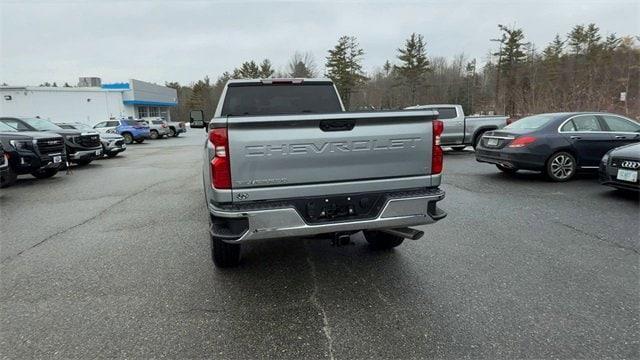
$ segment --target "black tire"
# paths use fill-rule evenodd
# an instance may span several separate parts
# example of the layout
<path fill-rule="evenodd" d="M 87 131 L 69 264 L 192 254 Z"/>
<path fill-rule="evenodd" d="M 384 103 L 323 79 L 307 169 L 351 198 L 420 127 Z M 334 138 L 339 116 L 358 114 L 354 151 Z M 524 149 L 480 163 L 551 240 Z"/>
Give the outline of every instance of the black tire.
<path fill-rule="evenodd" d="M 452 146 L 451 149 L 455 151 L 462 151 L 464 150 L 466 146 Z"/>
<path fill-rule="evenodd" d="M 241 244 L 230 244 L 223 241 L 220 238 L 210 235 L 211 245 L 211 251 L 212 259 L 216 267 L 223 268 L 229 268 L 238 266 L 240 262 L 241 248 Z"/>
<path fill-rule="evenodd" d="M 389 249 L 399 246 L 404 241 L 403 237 L 391 235 L 380 231 L 370 231 L 365 230 L 363 232 L 366 240 L 371 248 L 376 250 L 380 250 Z"/>
<path fill-rule="evenodd" d="M 487 131 L 485 130 L 486 131 L 481 131 L 478 133 L 476 135 L 473 141 L 473 148 L 475 149 L 477 146 L 484 133 Z"/>
<path fill-rule="evenodd" d="M 551 181 L 558 182 L 564 182 L 570 180 L 575 175 L 577 168 L 577 163 L 575 157 L 567 152 L 561 151 L 552 155 L 548 160 L 546 166 L 546 175 Z"/>
<path fill-rule="evenodd" d="M 139 144 L 144 142 L 144 139 L 136 139 L 135 142 Z"/>
<path fill-rule="evenodd" d="M 117 156 L 118 153 L 117 152 L 113 153 L 111 152 L 107 152 L 105 153 L 108 158 L 112 158 L 116 156 Z"/>
<path fill-rule="evenodd" d="M 151 130 L 150 133 L 150 138 L 154 140 L 160 138 L 159 134 L 157 130 Z"/>
<path fill-rule="evenodd" d="M 79 160 L 75 163 L 79 166 L 85 166 L 89 164 L 94 160 L 92 159 L 87 159 L 83 160 Z"/>
<path fill-rule="evenodd" d="M 122 135 L 126 144 L 132 144 L 134 140 L 133 136 L 129 133 L 122 133 Z"/>
<path fill-rule="evenodd" d="M 519 170 L 515 168 L 509 168 L 499 164 L 496 164 L 496 167 L 503 172 L 509 174 L 513 174 L 517 172 Z"/>
<path fill-rule="evenodd" d="M 58 169 L 45 169 L 43 170 L 38 170 L 34 172 L 31 173 L 31 175 L 39 179 L 44 179 L 52 177 L 56 175 L 58 171 Z"/>
<path fill-rule="evenodd" d="M 6 176 L 1 178 L 0 181 L 0 188 L 4 188 L 8 187 L 12 185 L 16 182 L 17 178 L 18 175 L 11 169 L 11 165 L 7 170 Z"/>
<path fill-rule="evenodd" d="M 177 135 L 177 134 L 176 130 L 172 127 L 169 128 L 170 132 L 168 136 L 169 137 L 176 137 Z"/>

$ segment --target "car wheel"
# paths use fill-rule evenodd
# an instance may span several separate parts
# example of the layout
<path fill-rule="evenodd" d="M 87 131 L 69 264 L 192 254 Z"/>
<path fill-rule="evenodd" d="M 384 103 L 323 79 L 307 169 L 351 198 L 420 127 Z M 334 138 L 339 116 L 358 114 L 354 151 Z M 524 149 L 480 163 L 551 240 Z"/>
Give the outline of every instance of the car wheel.
<path fill-rule="evenodd" d="M 503 172 L 510 174 L 513 174 L 517 172 L 518 170 L 519 169 L 506 167 L 505 166 L 498 164 L 496 164 L 496 167 Z"/>
<path fill-rule="evenodd" d="M 155 140 L 159 138 L 159 134 L 157 130 L 151 130 L 150 134 L 150 138 Z"/>
<path fill-rule="evenodd" d="M 59 169 L 44 169 L 42 170 L 38 170 L 34 172 L 31 173 L 31 175 L 39 179 L 44 179 L 52 177 L 57 174 L 58 170 Z"/>
<path fill-rule="evenodd" d="M 107 152 L 106 155 L 108 158 L 112 158 L 116 156 L 117 156 L 118 153 L 117 152 L 113 153 L 111 152 Z"/>
<path fill-rule="evenodd" d="M 363 232 L 366 240 L 371 248 L 377 250 L 390 249 L 399 246 L 405 240 L 402 237 L 388 234 L 380 231 L 368 231 L 364 230 Z"/>
<path fill-rule="evenodd" d="M 136 139 L 135 142 L 139 144 L 144 142 L 144 139 Z"/>
<path fill-rule="evenodd" d="M 91 163 L 93 161 L 91 160 L 79 160 L 75 163 L 80 166 L 85 166 Z"/>
<path fill-rule="evenodd" d="M 129 133 L 123 133 L 122 135 L 126 144 L 132 144 L 134 140 L 132 135 Z"/>
<path fill-rule="evenodd" d="M 576 161 L 573 155 L 569 153 L 565 152 L 559 152 L 552 155 L 547 162 L 546 169 L 546 174 L 550 180 L 557 182 L 562 182 L 567 181 L 572 178 L 575 174 L 576 170 Z"/>
<path fill-rule="evenodd" d="M 479 132 L 474 139 L 473 144 L 473 148 L 476 149 L 483 135 L 486 131 L 481 131 L 483 132 Z"/>
<path fill-rule="evenodd" d="M 455 151 L 462 151 L 464 150 L 466 146 L 452 146 L 451 149 Z"/>
<path fill-rule="evenodd" d="M 240 262 L 241 246 L 240 244 L 233 244 L 227 243 L 221 240 L 221 238 L 211 235 L 210 234 L 211 246 L 211 251 L 212 259 L 215 265 L 220 268 L 227 268 L 234 267 L 238 266 Z"/>
<path fill-rule="evenodd" d="M 174 128 L 170 128 L 169 131 L 169 135 L 170 137 L 174 137 L 178 135 L 177 134 Z"/>
<path fill-rule="evenodd" d="M 11 169 L 11 165 L 7 170 L 6 176 L 1 178 L 0 181 L 0 188 L 4 188 L 8 187 L 12 185 L 16 182 L 17 178 L 18 175 Z"/>

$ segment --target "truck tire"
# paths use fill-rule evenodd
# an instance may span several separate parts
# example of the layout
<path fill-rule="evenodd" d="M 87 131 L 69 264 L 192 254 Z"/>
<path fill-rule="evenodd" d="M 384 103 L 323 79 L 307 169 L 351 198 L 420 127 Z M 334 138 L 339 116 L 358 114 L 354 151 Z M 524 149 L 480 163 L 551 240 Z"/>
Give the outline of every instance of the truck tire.
<path fill-rule="evenodd" d="M 363 233 L 366 240 L 369 244 L 371 248 L 377 250 L 390 249 L 399 246 L 404 240 L 404 238 L 397 236 L 392 235 L 379 231 L 364 230 Z"/>
<path fill-rule="evenodd" d="M 466 146 L 452 146 L 451 149 L 455 151 L 460 151 L 464 150 Z"/>
<path fill-rule="evenodd" d="M 156 139 L 160 138 L 159 134 L 157 130 L 151 130 L 150 133 L 150 138 L 155 140 Z"/>
<path fill-rule="evenodd" d="M 487 130 L 483 130 L 478 132 L 473 140 L 473 147 L 475 150 L 479 142 L 483 135 Z"/>
<path fill-rule="evenodd" d="M 42 170 L 38 170 L 31 173 L 31 175 L 39 179 L 44 179 L 52 177 L 57 174 L 58 170 L 59 169 L 46 169 Z"/>
<path fill-rule="evenodd" d="M 0 178 L 0 188 L 4 188 L 8 187 L 12 185 L 16 182 L 17 178 L 17 174 L 11 169 L 11 166 L 8 167 L 6 177 Z"/>
<path fill-rule="evenodd" d="M 177 133 L 174 127 L 171 127 L 169 128 L 170 132 L 168 138 L 169 136 L 172 137 L 176 137 L 177 135 Z"/>
<path fill-rule="evenodd" d="M 223 268 L 229 268 L 238 266 L 240 260 L 241 244 L 230 244 L 223 241 L 218 237 L 210 235 L 211 241 L 211 251 L 212 259 L 216 267 Z"/>
<path fill-rule="evenodd" d="M 133 136 L 129 133 L 125 132 L 126 133 L 122 133 L 122 135 L 126 144 L 132 144 L 134 140 Z"/>
<path fill-rule="evenodd" d="M 85 166 L 89 164 L 94 160 L 91 159 L 87 159 L 83 160 L 79 160 L 75 163 L 77 163 L 77 165 L 81 166 Z"/>

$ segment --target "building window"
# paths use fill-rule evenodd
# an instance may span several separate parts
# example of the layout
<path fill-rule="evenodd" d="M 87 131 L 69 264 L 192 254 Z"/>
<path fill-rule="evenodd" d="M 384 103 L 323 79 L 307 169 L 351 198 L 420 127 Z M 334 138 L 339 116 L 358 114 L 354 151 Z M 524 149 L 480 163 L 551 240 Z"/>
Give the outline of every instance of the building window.
<path fill-rule="evenodd" d="M 161 107 L 159 111 L 160 111 L 160 115 L 159 116 L 165 120 L 169 120 L 169 118 L 168 109 L 165 107 Z"/>
<path fill-rule="evenodd" d="M 138 114 L 138 118 L 142 119 L 143 118 L 149 117 L 149 115 L 148 108 L 144 106 L 138 106 L 137 108 Z"/>
<path fill-rule="evenodd" d="M 149 107 L 149 116 L 152 117 L 159 117 L 159 111 L 158 107 Z"/>

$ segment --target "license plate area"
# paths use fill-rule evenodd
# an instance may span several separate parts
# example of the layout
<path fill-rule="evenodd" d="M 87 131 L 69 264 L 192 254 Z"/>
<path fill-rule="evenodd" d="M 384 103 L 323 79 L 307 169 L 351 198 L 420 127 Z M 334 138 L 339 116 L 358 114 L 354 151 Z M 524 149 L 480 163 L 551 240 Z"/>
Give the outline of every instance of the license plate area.
<path fill-rule="evenodd" d="M 295 201 L 295 207 L 307 223 L 318 223 L 360 219 L 375 218 L 380 212 L 384 203 L 385 196 L 382 194 L 357 194 L 353 195 L 344 195 L 303 199 Z"/>
<path fill-rule="evenodd" d="M 53 163 L 61 163 L 62 161 L 62 159 L 60 155 L 59 156 L 55 156 L 51 157 L 53 158 Z"/>
<path fill-rule="evenodd" d="M 619 169 L 617 173 L 616 178 L 618 180 L 635 183 L 638 181 L 638 171 L 634 170 Z"/>

